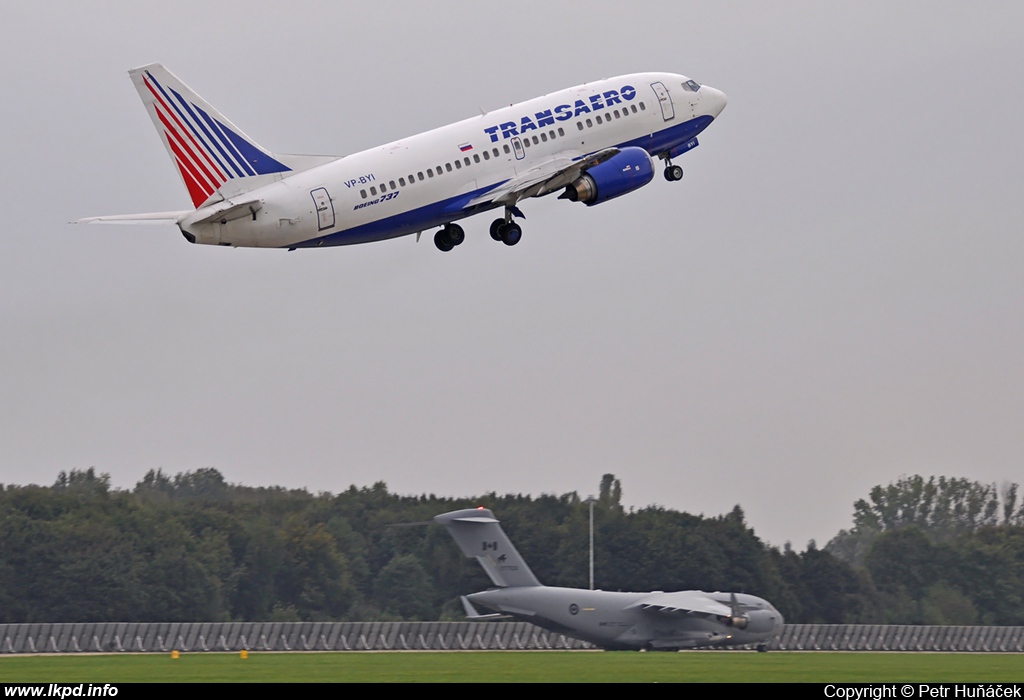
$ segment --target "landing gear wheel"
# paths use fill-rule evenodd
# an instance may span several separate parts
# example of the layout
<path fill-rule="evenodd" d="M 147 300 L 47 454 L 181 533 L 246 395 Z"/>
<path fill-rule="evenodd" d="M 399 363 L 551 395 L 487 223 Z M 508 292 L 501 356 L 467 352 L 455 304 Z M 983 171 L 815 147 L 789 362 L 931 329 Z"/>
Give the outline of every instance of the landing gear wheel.
<path fill-rule="evenodd" d="M 459 246 L 465 239 L 465 233 L 461 226 L 454 224 L 449 224 L 443 229 L 453 246 Z"/>
<path fill-rule="evenodd" d="M 502 217 L 493 221 L 490 226 L 490 235 L 494 241 L 502 241 L 502 230 L 505 225 L 505 221 Z"/>
<path fill-rule="evenodd" d="M 514 222 L 511 222 L 504 226 L 501 232 L 502 236 L 501 240 L 508 246 L 514 246 L 521 240 L 522 234 L 522 230 L 520 226 Z"/>
<path fill-rule="evenodd" d="M 455 245 L 449 237 L 445 229 L 442 229 L 435 234 L 434 239 L 435 246 L 442 252 L 447 252 L 452 250 Z"/>
<path fill-rule="evenodd" d="M 667 166 L 664 172 L 665 179 L 671 182 L 681 180 L 683 176 L 683 169 L 677 165 Z"/>
<path fill-rule="evenodd" d="M 764 653 L 768 651 L 768 648 L 767 644 L 763 643 L 759 643 L 756 647 L 757 652 Z"/>

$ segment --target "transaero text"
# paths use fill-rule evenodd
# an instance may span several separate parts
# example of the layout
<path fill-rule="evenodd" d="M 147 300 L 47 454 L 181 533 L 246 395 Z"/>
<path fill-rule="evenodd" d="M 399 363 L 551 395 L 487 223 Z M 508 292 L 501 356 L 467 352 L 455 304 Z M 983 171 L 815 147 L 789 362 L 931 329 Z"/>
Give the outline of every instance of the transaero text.
<path fill-rule="evenodd" d="M 499 142 L 499 130 L 502 139 L 508 139 L 512 137 L 525 134 L 529 131 L 552 125 L 557 121 L 566 121 L 585 114 L 609 108 L 617 104 L 632 101 L 636 96 L 635 87 L 625 84 L 620 90 L 611 90 L 589 96 L 589 100 L 578 99 L 572 104 L 560 104 L 552 109 L 537 112 L 532 116 L 524 116 L 517 122 L 511 121 L 485 128 L 484 132 L 489 135 L 491 142 Z"/>

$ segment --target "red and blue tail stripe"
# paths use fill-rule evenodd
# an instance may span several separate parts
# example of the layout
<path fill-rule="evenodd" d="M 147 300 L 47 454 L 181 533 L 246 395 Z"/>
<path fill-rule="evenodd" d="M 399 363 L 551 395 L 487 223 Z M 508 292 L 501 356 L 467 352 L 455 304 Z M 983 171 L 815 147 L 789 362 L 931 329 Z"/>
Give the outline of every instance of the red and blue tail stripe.
<path fill-rule="evenodd" d="M 144 84 L 153 97 L 153 106 L 168 145 L 194 205 L 198 208 L 212 196 L 227 180 L 291 171 L 283 164 L 195 104 L 191 103 L 175 90 L 167 90 L 147 70 L 143 76 Z"/>

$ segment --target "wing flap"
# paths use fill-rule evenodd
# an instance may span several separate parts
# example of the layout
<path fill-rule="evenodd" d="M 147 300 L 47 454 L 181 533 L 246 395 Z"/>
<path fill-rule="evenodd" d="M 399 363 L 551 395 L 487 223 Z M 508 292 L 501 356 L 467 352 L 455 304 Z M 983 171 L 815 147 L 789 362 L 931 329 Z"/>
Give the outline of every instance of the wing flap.
<path fill-rule="evenodd" d="M 495 203 L 512 205 L 525 198 L 544 195 L 566 186 L 576 180 L 582 172 L 615 156 L 620 152 L 618 148 L 610 148 L 584 156 L 568 154 L 553 158 L 509 180 L 499 187 L 467 203 L 467 207 L 487 203 Z"/>
<path fill-rule="evenodd" d="M 634 604 L 642 610 L 671 615 L 704 614 L 723 616 L 731 616 L 731 610 L 729 606 L 714 600 L 700 591 L 681 591 L 672 593 L 655 593 L 638 601 Z"/>

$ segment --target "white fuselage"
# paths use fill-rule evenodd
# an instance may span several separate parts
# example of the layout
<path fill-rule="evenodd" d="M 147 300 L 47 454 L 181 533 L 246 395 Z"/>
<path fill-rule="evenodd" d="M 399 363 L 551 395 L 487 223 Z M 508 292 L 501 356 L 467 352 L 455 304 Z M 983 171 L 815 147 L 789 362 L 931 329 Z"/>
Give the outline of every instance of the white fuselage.
<path fill-rule="evenodd" d="M 687 88 L 687 77 L 666 73 L 644 73 L 611 78 L 564 90 L 335 160 L 312 169 L 287 175 L 272 183 L 215 205 L 222 209 L 239 202 L 259 202 L 253 214 L 193 223 L 209 217 L 210 207 L 202 207 L 178 222 L 181 230 L 198 243 L 234 246 L 290 248 L 353 244 L 396 237 L 443 225 L 503 204 L 485 201 L 487 192 L 556 158 L 580 158 L 610 147 L 639 146 L 652 156 L 667 155 L 693 139 L 722 111 L 726 96 L 711 87 Z"/>

